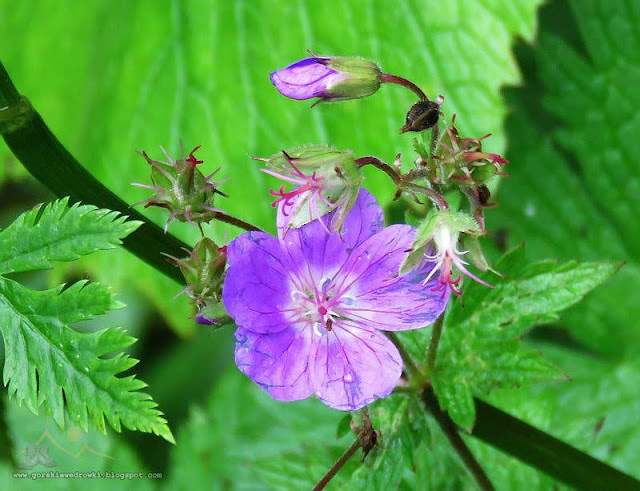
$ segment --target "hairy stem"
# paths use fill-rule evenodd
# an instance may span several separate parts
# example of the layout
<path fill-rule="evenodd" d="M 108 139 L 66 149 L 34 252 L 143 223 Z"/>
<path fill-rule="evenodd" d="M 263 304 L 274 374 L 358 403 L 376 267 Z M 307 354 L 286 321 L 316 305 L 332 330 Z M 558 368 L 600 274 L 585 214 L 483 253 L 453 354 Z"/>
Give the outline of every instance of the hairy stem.
<path fill-rule="evenodd" d="M 403 184 L 403 188 L 417 193 L 423 194 L 429 198 L 440 210 L 448 210 L 449 206 L 447 202 L 444 197 L 438 192 L 433 189 L 420 185 L 413 183 L 407 183 Z"/>
<path fill-rule="evenodd" d="M 221 212 L 215 212 L 213 216 L 216 220 L 233 225 L 239 228 L 241 228 L 247 231 L 263 231 L 260 228 L 240 219 L 226 214 Z"/>
<path fill-rule="evenodd" d="M 342 455 L 320 481 L 316 485 L 313 489 L 317 491 L 323 490 L 325 487 L 331 480 L 348 461 L 356 452 L 361 446 L 360 440 L 358 437 L 353 443 Z"/>
<path fill-rule="evenodd" d="M 424 194 L 440 209 L 445 210 L 449 208 L 448 204 L 443 196 L 436 191 L 430 188 L 409 182 L 409 181 L 416 177 L 410 173 L 404 176 L 398 173 L 393 167 L 377 158 L 372 156 L 366 156 L 355 160 L 356 165 L 361 168 L 367 165 L 371 165 L 385 172 L 392 180 L 399 190 L 410 190 L 416 193 Z"/>
<path fill-rule="evenodd" d="M 472 476 L 481 490 L 486 491 L 495 489 L 493 485 L 485 472 L 473 455 L 468 447 L 458 432 L 458 429 L 447 413 L 440 408 L 436 397 L 432 390 L 426 389 L 422 395 L 422 400 L 429 411 L 434 417 L 441 429 L 445 434 L 449 442 L 460 458 L 465 466 Z"/>
<path fill-rule="evenodd" d="M 404 78 L 397 76 L 389 74 L 381 74 L 381 83 L 390 83 L 400 85 L 407 88 L 413 92 L 418 96 L 420 100 L 428 100 L 428 98 L 424 92 L 416 85 L 412 82 Z"/>
<path fill-rule="evenodd" d="M 371 156 L 365 156 L 367 157 L 362 157 L 355 160 L 356 165 L 361 168 L 367 165 L 371 165 L 386 173 L 393 181 L 396 185 L 400 186 L 402 182 L 402 178 L 400 174 L 392 167 L 388 164 L 375 157 Z"/>
<path fill-rule="evenodd" d="M 430 375 L 434 369 L 437 352 L 438 347 L 442 331 L 444 318 L 444 314 L 442 314 L 435 322 L 433 325 L 431 337 L 428 349 L 427 361 L 426 366 L 426 371 L 427 375 Z"/>

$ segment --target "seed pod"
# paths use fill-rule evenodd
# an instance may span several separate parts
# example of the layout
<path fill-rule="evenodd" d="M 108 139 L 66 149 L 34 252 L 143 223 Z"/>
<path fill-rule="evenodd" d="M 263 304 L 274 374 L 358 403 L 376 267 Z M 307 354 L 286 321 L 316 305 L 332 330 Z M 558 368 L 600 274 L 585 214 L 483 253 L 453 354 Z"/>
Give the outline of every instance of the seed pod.
<path fill-rule="evenodd" d="M 406 124 L 400 129 L 400 133 L 411 132 L 421 132 L 434 126 L 439 121 L 439 106 L 436 102 L 426 99 L 417 102 L 411 107 L 406 116 Z"/>

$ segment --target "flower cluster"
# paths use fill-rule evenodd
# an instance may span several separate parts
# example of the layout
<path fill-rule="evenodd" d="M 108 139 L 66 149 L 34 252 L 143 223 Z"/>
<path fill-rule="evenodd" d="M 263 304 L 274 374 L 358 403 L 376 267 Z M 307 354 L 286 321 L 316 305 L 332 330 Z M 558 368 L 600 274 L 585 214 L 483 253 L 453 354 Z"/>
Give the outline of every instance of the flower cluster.
<path fill-rule="evenodd" d="M 450 125 L 443 124 L 442 95 L 431 101 L 418 86 L 405 78 L 383 73 L 374 62 L 354 57 L 309 57 L 270 74 L 277 91 L 296 101 L 317 98 L 319 103 L 358 99 L 374 94 L 384 83 L 402 85 L 419 97 L 409 110 L 400 133 L 422 134 L 423 141 L 413 140 L 418 157 L 412 170 L 403 173 L 400 153 L 391 166 L 374 156 L 355 158 L 352 152 L 318 144 L 287 148 L 267 158 L 253 158 L 263 163 L 261 171 L 283 182 L 270 190 L 276 214 L 277 238 L 238 218 L 227 215 L 213 206 L 215 194 L 226 196 L 212 179 L 216 172 L 206 177 L 199 171 L 194 149 L 187 157 L 163 163 L 142 154 L 152 167 L 153 186 L 135 184 L 157 192 L 142 203 L 167 209 L 170 213 L 167 225 L 174 219 L 200 226 L 213 218 L 248 230 L 223 247 L 204 237 L 186 259 L 171 258 L 182 272 L 188 286 L 182 291 L 188 294 L 197 308 L 197 323 L 220 325 L 231 317 L 237 326 L 235 356 L 238 368 L 273 397 L 287 402 L 314 396 L 332 408 L 351 412 L 393 392 L 403 372 L 402 354 L 384 331 L 407 331 L 428 326 L 442 315 L 452 294 L 463 295 L 462 274 L 488 287 L 493 287 L 468 269 L 470 263 L 482 272 L 490 269 L 477 239 L 486 233 L 483 210 L 491 206 L 488 180 L 500 173 L 507 160 L 482 150 L 482 139 L 461 138 L 453 120 Z M 383 212 L 374 197 L 364 189 L 362 168 L 369 165 L 387 174 L 396 189 L 395 200 L 407 195 L 424 210 L 418 228 L 403 224 L 383 227 Z M 449 197 L 461 193 L 467 196 L 471 210 L 467 213 L 448 203 Z"/>

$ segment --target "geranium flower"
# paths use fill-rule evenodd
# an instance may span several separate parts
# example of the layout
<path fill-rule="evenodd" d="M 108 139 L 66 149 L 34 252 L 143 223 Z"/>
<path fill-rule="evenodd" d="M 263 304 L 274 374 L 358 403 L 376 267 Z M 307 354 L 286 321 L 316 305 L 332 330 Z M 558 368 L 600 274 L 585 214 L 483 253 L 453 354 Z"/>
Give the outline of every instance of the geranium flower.
<path fill-rule="evenodd" d="M 353 207 L 346 217 L 340 233 L 327 231 L 334 211 L 299 228 L 287 229 L 279 222 L 279 238 L 260 232 L 247 232 L 230 243 L 227 250 L 229 267 L 223 287 L 223 305 L 237 324 L 235 358 L 239 369 L 276 399 L 286 401 L 305 399 L 314 394 L 327 405 L 335 409 L 353 411 L 389 394 L 395 387 L 402 372 L 402 359 L 397 349 L 380 330 L 397 331 L 415 329 L 431 324 L 444 310 L 449 296 L 434 291 L 437 279 L 425 287 L 424 282 L 434 265 L 426 262 L 408 274 L 400 275 L 399 268 L 414 239 L 415 229 L 408 225 L 393 225 L 383 229 L 383 212 L 373 196 L 362 188 Z"/>

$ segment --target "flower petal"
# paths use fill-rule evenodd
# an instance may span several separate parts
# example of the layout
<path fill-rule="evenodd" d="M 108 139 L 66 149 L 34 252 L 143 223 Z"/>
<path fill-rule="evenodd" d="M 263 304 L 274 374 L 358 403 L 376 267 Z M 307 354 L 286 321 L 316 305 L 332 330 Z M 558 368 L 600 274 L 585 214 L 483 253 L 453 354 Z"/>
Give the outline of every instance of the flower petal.
<path fill-rule="evenodd" d="M 323 403 L 338 410 L 353 411 L 389 394 L 395 387 L 402 373 L 402 361 L 397 349 L 383 334 L 378 331 L 346 322 L 335 323 L 332 330 L 328 332 L 319 340 L 316 353 L 312 361 L 311 378 L 316 395 Z"/>
<path fill-rule="evenodd" d="M 345 218 L 340 232 L 328 232 L 336 211 L 330 213 L 299 228 L 285 229 L 280 208 L 278 212 L 278 233 L 284 248 L 289 256 L 291 263 L 298 266 L 298 274 L 314 284 L 321 285 L 323 278 L 331 276 L 343 265 L 354 248 L 362 242 L 382 230 L 383 226 L 383 212 L 373 195 L 364 189 L 360 189 L 358 196 L 351 210 Z"/>
<path fill-rule="evenodd" d="M 311 327 L 297 324 L 277 333 L 261 334 L 252 332 L 242 328 L 238 328 L 235 334 L 237 341 L 235 351 L 235 360 L 238 368 L 274 398 L 283 401 L 290 401 L 304 399 L 310 396 L 313 392 L 310 380 L 310 372 L 309 367 L 312 354 L 315 350 L 318 338 L 313 336 Z"/>
<path fill-rule="evenodd" d="M 290 292 L 295 289 L 295 279 L 290 274 L 291 269 L 277 239 L 268 234 L 260 232 L 247 232 L 234 239 L 227 248 L 228 261 L 229 267 L 224 281 L 222 295 L 225 308 L 238 326 L 257 332 L 277 332 L 286 328 L 290 323 L 291 301 Z"/>
<path fill-rule="evenodd" d="M 355 322 L 362 322 L 375 328 L 394 331 L 420 328 L 430 324 L 443 312 L 446 307 L 449 295 L 433 291 L 437 283 L 436 277 L 426 284 L 422 284 L 433 267 L 433 263 L 424 262 L 423 266 L 405 275 L 399 275 L 399 268 L 413 241 L 416 230 L 407 225 L 392 225 L 364 242 L 353 252 L 341 271 L 337 290 L 351 300 L 348 306 L 343 303 L 341 314 Z"/>
<path fill-rule="evenodd" d="M 272 72 L 270 78 L 273 84 L 281 94 L 291 99 L 302 100 L 323 96 L 323 92 L 348 76 L 348 75 L 340 73 L 320 62 L 325 60 L 321 58 L 306 58 L 295 63 L 285 68 Z"/>

